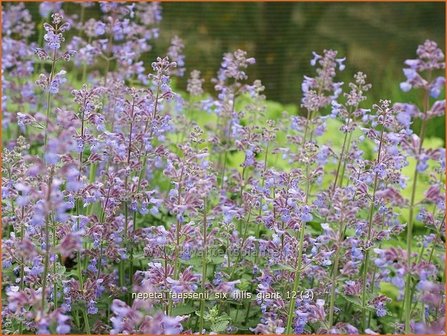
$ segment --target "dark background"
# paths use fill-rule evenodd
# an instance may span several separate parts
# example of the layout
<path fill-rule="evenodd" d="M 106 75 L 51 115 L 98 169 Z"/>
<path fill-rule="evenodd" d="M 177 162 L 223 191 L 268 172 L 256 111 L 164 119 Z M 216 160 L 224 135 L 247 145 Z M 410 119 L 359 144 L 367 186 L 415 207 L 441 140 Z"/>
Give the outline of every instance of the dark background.
<path fill-rule="evenodd" d="M 375 86 L 382 85 L 389 79 L 393 79 L 393 85 L 403 77 L 401 69 L 405 59 L 414 58 L 417 45 L 428 39 L 434 39 L 444 50 L 445 32 L 445 3 L 278 3 L 269 2 L 265 3 L 163 3 L 164 19 L 161 27 L 162 37 L 177 34 L 185 40 L 188 70 L 195 68 L 202 70 L 208 78 L 214 75 L 224 52 L 238 48 L 246 50 L 258 60 L 253 75 L 263 81 L 267 89 L 267 96 L 271 99 L 286 103 L 296 102 L 299 94 L 300 83 L 303 75 L 312 71 L 309 64 L 312 49 L 320 53 L 325 49 L 335 49 L 339 51 L 339 55 L 347 57 L 346 79 L 351 78 L 353 73 L 360 70 L 368 75 Z"/>

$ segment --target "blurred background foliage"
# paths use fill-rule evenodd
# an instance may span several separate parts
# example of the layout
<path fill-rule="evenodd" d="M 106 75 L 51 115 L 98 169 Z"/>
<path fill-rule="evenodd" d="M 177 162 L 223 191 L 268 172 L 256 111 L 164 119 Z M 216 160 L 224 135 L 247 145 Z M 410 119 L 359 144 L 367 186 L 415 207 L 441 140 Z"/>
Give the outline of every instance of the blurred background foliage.
<path fill-rule="evenodd" d="M 267 98 L 284 104 L 299 104 L 301 97 L 301 82 L 304 74 L 314 74 L 309 62 L 313 51 L 320 53 L 325 49 L 339 50 L 339 56 L 347 58 L 347 68 L 338 78 L 348 84 L 355 71 L 365 72 L 373 86 L 370 103 L 386 98 L 394 101 L 406 101 L 421 102 L 421 97 L 416 93 L 402 93 L 398 84 L 404 80 L 402 70 L 404 59 L 415 58 L 416 47 L 426 39 L 433 39 L 445 51 L 445 3 L 440 2 L 400 3 L 372 3 L 250 2 L 233 3 L 213 2 L 168 2 L 162 3 L 163 17 L 160 28 L 160 38 L 153 44 L 153 48 L 144 60 L 148 65 L 157 56 L 165 55 L 172 37 L 177 35 L 185 42 L 185 48 L 187 75 L 177 83 L 184 89 L 189 72 L 194 69 L 200 70 L 206 81 L 209 93 L 213 86 L 209 80 L 215 76 L 224 53 L 239 48 L 247 51 L 248 55 L 256 58 L 257 64 L 248 71 L 252 80 L 259 78 L 265 86 Z M 445 120 L 436 120 L 429 125 L 428 136 L 445 137 Z M 63 3 L 64 12 L 72 14 L 81 11 L 77 3 Z M 87 8 L 86 16 L 98 18 L 101 14 L 98 6 Z M 40 22 L 37 3 L 27 3 L 36 21 Z"/>

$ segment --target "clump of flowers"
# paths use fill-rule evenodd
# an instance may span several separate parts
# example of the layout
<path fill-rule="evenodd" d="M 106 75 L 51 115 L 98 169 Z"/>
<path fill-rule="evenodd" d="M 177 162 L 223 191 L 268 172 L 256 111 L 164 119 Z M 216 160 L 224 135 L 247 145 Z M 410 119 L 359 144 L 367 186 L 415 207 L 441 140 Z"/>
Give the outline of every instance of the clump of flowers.
<path fill-rule="evenodd" d="M 443 333 L 445 309 L 445 150 L 426 135 L 430 123 L 444 118 L 444 54 L 434 41 L 426 41 L 417 48 L 417 58 L 406 60 L 401 91 L 420 90 L 422 102 L 367 101 L 372 88 L 365 73 L 357 72 L 346 86 L 336 78 L 350 63 L 333 49 L 313 54 L 314 75 L 305 76 L 301 88 L 300 114 L 270 117 L 264 84 L 247 76 L 256 61 L 242 50 L 226 53 L 214 80 L 215 93 L 205 93 L 200 71 L 189 69 L 181 38 L 175 36 L 165 54 L 146 65 L 145 56 L 157 39 L 162 7 L 156 3 L 100 3 L 101 17 L 88 19 L 85 9 L 98 4 L 79 4 L 79 13 L 62 13 L 60 3 L 42 3 L 39 9 L 45 23 L 37 28 L 24 4 L 9 4 L 3 8 L 3 131 L 2 200 L 3 330 L 9 334 L 39 333 L 48 334 L 156 334 L 203 333 L 325 334 Z M 186 87 L 177 87 L 171 76 L 189 75 Z M 36 28 L 42 34 L 39 45 L 27 41 Z"/>

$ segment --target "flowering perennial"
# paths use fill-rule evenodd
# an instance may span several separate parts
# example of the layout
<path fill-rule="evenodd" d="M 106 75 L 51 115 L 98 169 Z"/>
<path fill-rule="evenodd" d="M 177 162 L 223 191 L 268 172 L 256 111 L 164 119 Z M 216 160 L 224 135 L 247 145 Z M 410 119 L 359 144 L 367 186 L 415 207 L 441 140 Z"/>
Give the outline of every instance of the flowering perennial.
<path fill-rule="evenodd" d="M 25 4 L 7 4 L 3 9 L 3 137 L 2 198 L 3 332 L 10 334 L 36 333 L 41 334 L 131 334 L 228 333 L 311 334 L 442 333 L 445 322 L 445 150 L 439 141 L 426 136 L 430 123 L 445 117 L 444 54 L 434 41 L 426 41 L 417 48 L 416 59 L 405 60 L 401 88 L 404 93 L 417 92 L 421 100 L 408 103 L 387 99 L 371 102 L 368 96 L 373 89 L 366 74 L 358 72 L 348 84 L 337 79 L 350 62 L 333 49 L 313 53 L 310 63 L 315 71 L 303 78 L 298 113 L 272 114 L 261 81 L 249 78 L 247 68 L 256 66 L 256 60 L 241 50 L 226 53 L 213 81 L 215 92 L 205 93 L 200 71 L 189 69 L 181 37 L 174 36 L 165 54 L 148 63 L 146 56 L 158 39 L 162 11 L 159 3 L 100 3 L 101 17 L 87 18 L 86 9 L 95 3 L 79 3 L 80 14 L 63 13 L 60 3 L 40 3 L 43 26 L 35 25 Z M 186 87 L 173 86 L 173 77 L 188 76 Z M 39 43 L 27 43 L 36 30 L 42 32 Z"/>

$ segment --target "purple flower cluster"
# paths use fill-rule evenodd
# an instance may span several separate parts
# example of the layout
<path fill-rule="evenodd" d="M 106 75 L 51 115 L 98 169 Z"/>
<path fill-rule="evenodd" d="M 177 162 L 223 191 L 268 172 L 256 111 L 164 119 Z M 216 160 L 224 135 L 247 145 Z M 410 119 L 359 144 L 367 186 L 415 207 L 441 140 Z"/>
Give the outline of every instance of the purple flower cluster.
<path fill-rule="evenodd" d="M 365 74 L 358 71 L 347 85 L 337 80 L 347 61 L 332 50 L 312 54 L 316 74 L 303 77 L 300 115 L 271 116 L 262 83 L 247 76 L 255 61 L 242 50 L 226 53 L 214 81 L 215 93 L 205 93 L 199 69 L 191 71 L 186 87 L 175 87 L 170 78 L 185 75 L 188 65 L 182 40 L 175 36 L 165 54 L 147 66 L 144 57 L 157 39 L 161 13 L 160 3 L 102 3 L 78 4 L 79 13 L 62 13 L 63 3 L 42 3 L 39 8 L 45 24 L 36 28 L 25 4 L 8 4 L 3 9 L 3 133 L 2 200 L 3 330 L 8 333 L 69 334 L 184 334 L 199 333 L 326 334 L 441 333 L 445 320 L 445 150 L 426 135 L 428 126 L 444 117 L 444 55 L 434 41 L 427 41 L 417 48 L 417 58 L 405 61 L 403 91 L 421 90 L 422 103 L 392 102 L 388 98 L 369 104 L 368 95 L 372 88 Z M 97 5 L 101 17 L 88 19 L 85 9 Z M 38 45 L 26 42 L 36 29 L 43 33 Z"/>

